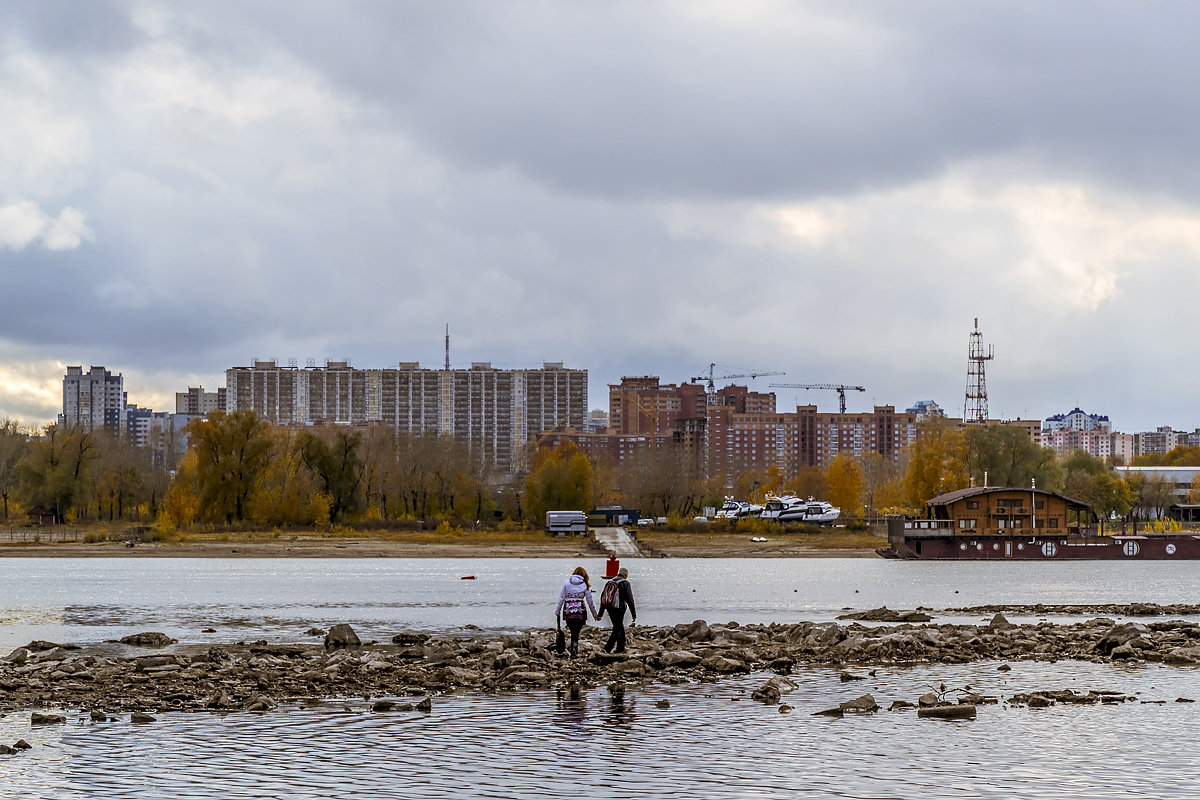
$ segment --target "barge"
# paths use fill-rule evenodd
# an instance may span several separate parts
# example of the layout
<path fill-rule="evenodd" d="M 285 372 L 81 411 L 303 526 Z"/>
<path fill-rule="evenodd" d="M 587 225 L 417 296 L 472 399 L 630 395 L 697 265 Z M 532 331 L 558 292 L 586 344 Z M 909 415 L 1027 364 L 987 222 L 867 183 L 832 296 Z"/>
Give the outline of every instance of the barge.
<path fill-rule="evenodd" d="M 888 526 L 889 546 L 876 551 L 885 558 L 928 560 L 1200 560 L 1200 535 L 1190 533 L 1104 532 L 1097 526 L 1090 505 L 1052 492 L 1010 487 L 974 487 L 937 496 L 926 503 L 930 513 L 926 519 L 890 519 Z"/>

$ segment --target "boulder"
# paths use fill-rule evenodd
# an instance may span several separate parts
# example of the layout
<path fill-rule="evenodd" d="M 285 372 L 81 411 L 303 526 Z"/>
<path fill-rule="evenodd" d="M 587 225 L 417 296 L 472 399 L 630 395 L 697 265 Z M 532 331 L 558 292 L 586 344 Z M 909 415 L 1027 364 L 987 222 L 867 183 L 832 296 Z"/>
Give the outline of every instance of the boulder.
<path fill-rule="evenodd" d="M 32 712 L 30 721 L 32 725 L 57 724 L 62 724 L 66 722 L 66 717 L 60 714 L 37 712 Z"/>
<path fill-rule="evenodd" d="M 844 712 L 867 713 L 879 710 L 879 707 L 871 694 L 865 694 L 853 700 L 842 702 L 838 707 Z"/>
<path fill-rule="evenodd" d="M 681 624 L 674 626 L 674 631 L 675 635 L 682 639 L 693 642 L 713 641 L 714 635 L 707 623 L 703 620 L 696 620 L 689 624 Z"/>
<path fill-rule="evenodd" d="M 419 631 L 403 631 L 392 636 L 392 643 L 402 645 L 413 645 L 422 644 L 431 638 L 431 634 Z"/>
<path fill-rule="evenodd" d="M 769 704 L 775 704 L 779 702 L 781 697 L 779 689 L 768 682 L 761 687 L 753 691 L 751 696 L 753 700 Z"/>
<path fill-rule="evenodd" d="M 143 712 L 135 712 L 131 714 L 130 721 L 133 723 L 148 723 L 157 721 L 156 717 L 150 714 Z"/>
<path fill-rule="evenodd" d="M 1105 633 L 1092 648 L 1101 654 L 1111 656 L 1114 650 L 1119 647 L 1149 634 L 1149 629 L 1144 625 L 1137 623 L 1126 623 L 1114 626 Z"/>
<path fill-rule="evenodd" d="M 356 648 L 361 647 L 362 642 L 349 624 L 341 623 L 333 626 L 325 636 L 324 641 L 324 649 Z"/>
<path fill-rule="evenodd" d="M 725 674 L 739 672 L 748 672 L 751 668 L 744 663 L 721 655 L 714 655 L 702 661 L 700 665 L 710 671 Z"/>
<path fill-rule="evenodd" d="M 416 705 L 416 710 L 423 713 L 430 713 L 432 709 L 431 697 L 426 697 Z"/>
<path fill-rule="evenodd" d="M 958 719 L 974 719 L 976 715 L 976 706 L 968 704 L 955 704 L 951 705 L 942 705 L 919 708 L 917 714 L 919 718 Z"/>
<path fill-rule="evenodd" d="M 1009 622 L 1002 612 L 997 612 L 988 624 L 988 628 L 994 631 L 1001 630 L 1009 630 L 1018 627 L 1016 624 Z"/>
<path fill-rule="evenodd" d="M 663 654 L 660 658 L 660 662 L 663 667 L 675 667 L 688 668 L 696 666 L 701 663 L 701 657 L 693 652 L 686 650 L 679 650 L 677 651 L 669 651 Z"/>
<path fill-rule="evenodd" d="M 120 638 L 120 643 L 135 646 L 154 648 L 161 648 L 177 642 L 177 640 L 159 632 L 145 632 Z"/>

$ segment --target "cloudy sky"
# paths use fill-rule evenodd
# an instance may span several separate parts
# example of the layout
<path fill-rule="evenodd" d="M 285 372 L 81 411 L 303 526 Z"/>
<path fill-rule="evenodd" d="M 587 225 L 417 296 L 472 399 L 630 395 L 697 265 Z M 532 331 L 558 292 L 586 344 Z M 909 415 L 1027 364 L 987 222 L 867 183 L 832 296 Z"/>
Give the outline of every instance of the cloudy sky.
<path fill-rule="evenodd" d="M 41 423 L 59 413 L 64 366 L 100 364 L 123 374 L 130 402 L 171 411 L 176 390 L 223 385 L 225 369 L 257 358 L 346 359 L 361 367 L 443 363 L 443 326 L 450 325 L 453 366 L 537 367 L 547 359 L 590 370 L 590 405 L 606 406 L 606 384 L 647 373 L 675 383 L 700 375 L 779 371 L 787 375 L 736 381 L 765 391 L 769 382 L 863 384 L 847 398 L 851 411 L 932 398 L 956 415 L 962 411 L 973 319 L 996 352 L 986 369 L 992 417 L 1042 417 L 1076 407 L 1110 416 L 1117 430 L 1200 427 L 1193 313 L 1200 284 L 1200 99 L 1199 4 L 1180 2 L 802 2 L 798 0 L 623 2 L 328 0 L 5 0 L 0 22 L 0 415 Z M 836 393 L 778 390 L 780 409 L 811 402 L 835 411 Z"/>

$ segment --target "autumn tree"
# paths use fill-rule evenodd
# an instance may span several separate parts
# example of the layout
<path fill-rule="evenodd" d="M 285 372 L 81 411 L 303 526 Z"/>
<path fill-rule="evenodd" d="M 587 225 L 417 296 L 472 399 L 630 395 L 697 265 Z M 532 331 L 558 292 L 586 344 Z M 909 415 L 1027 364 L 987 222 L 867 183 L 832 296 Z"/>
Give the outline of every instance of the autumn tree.
<path fill-rule="evenodd" d="M 825 498 L 828 494 L 828 483 L 825 471 L 815 466 L 800 467 L 796 476 L 785 484 L 786 490 L 801 498 Z"/>
<path fill-rule="evenodd" d="M 228 414 L 218 410 L 210 413 L 208 417 L 192 420 L 185 428 L 196 454 L 196 465 L 200 504 L 203 514 L 210 520 L 228 522 L 248 520 L 252 495 L 271 456 L 270 425 L 252 411 L 240 410 Z"/>
<path fill-rule="evenodd" d="M 1083 451 L 1073 451 L 1061 460 L 1065 476 L 1064 495 L 1089 504 L 1102 522 L 1113 515 L 1126 516 L 1136 499 L 1126 481 L 1109 469 L 1103 460 Z"/>
<path fill-rule="evenodd" d="M 96 457 L 97 439 L 95 434 L 77 426 L 69 427 L 51 425 L 46 428 L 42 437 L 33 443 L 26 457 L 18 464 L 21 480 L 21 490 L 31 505 L 40 505 L 52 512 L 57 522 L 63 522 L 67 516 L 85 510 L 92 467 Z"/>
<path fill-rule="evenodd" d="M 534 520 L 543 518 L 545 511 L 559 509 L 573 509 L 586 510 L 592 506 L 592 467 L 586 455 L 572 441 L 564 440 L 554 450 L 539 450 L 535 452 L 533 465 L 526 479 L 526 512 Z"/>
<path fill-rule="evenodd" d="M 0 421 L 0 499 L 3 503 L 3 513 L 5 522 L 9 520 L 11 494 L 19 487 L 20 477 L 18 465 L 30 449 L 30 436 L 17 421 L 6 418 Z"/>
<path fill-rule="evenodd" d="M 908 448 L 908 463 L 903 481 L 905 497 L 911 507 L 923 507 L 928 500 L 946 492 L 969 487 L 969 481 L 965 458 L 965 450 L 962 431 L 941 419 L 932 419 L 919 425 L 916 439 Z"/>
<path fill-rule="evenodd" d="M 623 462 L 619 481 L 625 507 L 637 508 L 646 516 L 665 516 L 669 514 L 687 514 L 700 506 L 703 489 L 701 484 L 696 480 L 684 454 L 679 448 L 668 446 L 646 447 Z"/>
<path fill-rule="evenodd" d="M 880 508 L 895 508 L 905 505 L 903 485 L 904 471 L 897 462 L 877 452 L 867 454 L 861 461 L 863 484 L 863 500 L 868 516 L 874 516 Z"/>
<path fill-rule="evenodd" d="M 345 514 L 360 510 L 363 503 L 364 462 L 360 454 L 362 447 L 362 437 L 360 433 L 340 428 L 329 431 L 303 431 L 297 443 L 297 449 L 305 466 L 316 478 L 329 501 L 329 517 L 331 522 L 339 522 Z"/>
<path fill-rule="evenodd" d="M 1035 478 L 1039 487 L 1049 491 L 1062 491 L 1064 474 L 1053 449 L 1036 444 L 1024 429 L 1016 426 L 993 424 L 984 426 L 969 426 L 963 434 L 967 471 L 977 485 L 1028 487 Z"/>
<path fill-rule="evenodd" d="M 861 499 L 863 487 L 863 471 L 857 460 L 848 454 L 840 453 L 833 459 L 827 470 L 827 479 L 829 488 L 828 501 L 849 514 L 857 514 L 861 507 Z"/>

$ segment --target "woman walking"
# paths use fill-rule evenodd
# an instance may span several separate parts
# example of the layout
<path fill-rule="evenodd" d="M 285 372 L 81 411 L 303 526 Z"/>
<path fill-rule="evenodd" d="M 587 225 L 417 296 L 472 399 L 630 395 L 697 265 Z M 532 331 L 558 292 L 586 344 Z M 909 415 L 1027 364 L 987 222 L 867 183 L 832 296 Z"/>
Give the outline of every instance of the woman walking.
<path fill-rule="evenodd" d="M 578 643 L 579 635 L 590 609 L 593 617 L 599 619 L 593 600 L 586 570 L 580 565 L 572 573 L 562 587 L 556 608 L 556 626 L 560 624 L 560 618 L 565 621 L 570 632 L 570 656 L 574 659 L 578 654 Z"/>

